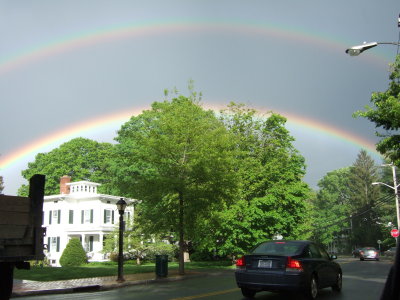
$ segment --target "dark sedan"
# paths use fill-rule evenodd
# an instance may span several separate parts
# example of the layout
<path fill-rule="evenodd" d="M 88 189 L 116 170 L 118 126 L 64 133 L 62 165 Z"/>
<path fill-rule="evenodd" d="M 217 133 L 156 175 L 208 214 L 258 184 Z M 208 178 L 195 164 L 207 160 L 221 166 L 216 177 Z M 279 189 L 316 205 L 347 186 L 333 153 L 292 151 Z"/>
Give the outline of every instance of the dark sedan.
<path fill-rule="evenodd" d="M 332 260 L 337 256 L 329 256 L 327 252 L 320 246 L 310 241 L 280 241 L 270 241 L 262 243 L 257 246 L 249 253 L 238 259 L 236 264 L 237 268 L 235 274 L 237 285 L 242 290 L 242 294 L 248 298 L 253 298 L 256 293 L 262 291 L 282 292 L 287 291 L 300 291 L 309 299 L 316 299 L 319 288 L 331 287 L 335 291 L 340 291 L 342 286 L 342 271 L 340 265 Z"/>

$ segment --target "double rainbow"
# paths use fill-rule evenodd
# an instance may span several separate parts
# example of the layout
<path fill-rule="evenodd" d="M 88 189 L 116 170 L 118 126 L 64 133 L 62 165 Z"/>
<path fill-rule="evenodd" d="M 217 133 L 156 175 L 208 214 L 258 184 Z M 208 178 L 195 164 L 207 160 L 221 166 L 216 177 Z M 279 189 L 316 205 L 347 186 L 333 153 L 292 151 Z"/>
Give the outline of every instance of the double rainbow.
<path fill-rule="evenodd" d="M 0 76 L 4 76 L 7 72 L 15 71 L 27 65 L 39 62 L 47 57 L 103 43 L 107 43 L 117 40 L 130 39 L 145 36 L 180 33 L 181 32 L 209 32 L 236 33 L 240 35 L 253 35 L 265 38 L 277 38 L 299 42 L 303 44 L 312 44 L 334 52 L 338 51 L 342 52 L 349 45 L 334 39 L 329 39 L 324 36 L 278 25 L 261 23 L 256 23 L 249 21 L 237 21 L 191 20 L 178 21 L 174 20 L 156 21 L 120 25 L 89 31 L 68 36 L 15 53 L 0 60 Z M 43 137 L 7 154 L 0 156 L 0 169 L 10 168 L 13 164 L 37 153 L 47 146 L 65 141 L 70 137 L 102 127 L 121 124 L 126 121 L 132 116 L 141 112 L 142 108 L 129 111 L 119 112 L 94 118 L 88 121 L 78 123 Z M 306 129 L 324 134 L 368 150 L 377 155 L 374 144 L 356 135 L 323 123 L 291 114 L 282 113 L 288 118 L 288 122 Z M 387 66 L 387 59 L 378 55 L 369 55 L 366 59 L 372 63 L 377 64 L 381 67 Z"/>

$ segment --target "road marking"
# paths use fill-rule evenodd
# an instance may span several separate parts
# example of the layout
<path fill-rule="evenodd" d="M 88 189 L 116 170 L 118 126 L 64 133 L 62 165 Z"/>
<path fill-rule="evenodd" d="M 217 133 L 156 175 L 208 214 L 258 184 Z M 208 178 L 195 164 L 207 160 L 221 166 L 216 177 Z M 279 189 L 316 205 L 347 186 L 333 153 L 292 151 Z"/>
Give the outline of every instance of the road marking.
<path fill-rule="evenodd" d="M 238 291 L 238 288 L 234 288 L 236 289 L 232 289 L 226 290 L 213 292 L 202 294 L 190 296 L 177 298 L 169 299 L 172 300 L 188 300 L 202 298 L 218 295 L 230 293 Z"/>
<path fill-rule="evenodd" d="M 359 276 L 347 275 L 343 275 L 343 278 L 346 279 L 352 279 L 364 281 L 376 282 L 380 283 L 384 283 L 386 282 L 386 278 L 367 278 Z"/>

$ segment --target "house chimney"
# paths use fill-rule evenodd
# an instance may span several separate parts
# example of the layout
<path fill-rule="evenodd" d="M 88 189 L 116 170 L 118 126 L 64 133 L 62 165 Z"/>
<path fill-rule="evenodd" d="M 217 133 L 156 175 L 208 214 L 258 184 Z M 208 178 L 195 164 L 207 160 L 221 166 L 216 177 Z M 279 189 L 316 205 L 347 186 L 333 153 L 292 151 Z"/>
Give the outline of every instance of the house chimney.
<path fill-rule="evenodd" d="M 70 192 L 70 187 L 66 184 L 71 182 L 71 177 L 66 175 L 64 175 L 64 176 L 60 178 L 60 194 L 69 194 Z"/>

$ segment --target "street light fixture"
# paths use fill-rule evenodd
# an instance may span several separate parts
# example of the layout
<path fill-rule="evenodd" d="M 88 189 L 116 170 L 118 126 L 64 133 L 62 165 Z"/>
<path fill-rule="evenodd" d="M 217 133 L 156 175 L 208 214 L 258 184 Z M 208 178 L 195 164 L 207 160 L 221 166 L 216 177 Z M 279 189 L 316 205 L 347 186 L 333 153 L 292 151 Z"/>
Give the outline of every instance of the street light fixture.
<path fill-rule="evenodd" d="M 400 46 L 400 43 L 392 42 L 373 42 L 367 43 L 365 42 L 361 45 L 359 45 L 353 46 L 347 49 L 346 50 L 345 52 L 351 56 L 357 56 L 363 52 L 365 52 L 364 51 L 382 44 L 387 45 L 395 45 Z"/>
<path fill-rule="evenodd" d="M 120 199 L 116 204 L 117 208 L 119 212 L 119 245 L 118 266 L 118 276 L 117 281 L 120 282 L 124 282 L 125 280 L 123 276 L 123 238 L 124 224 L 123 217 L 125 209 L 127 205 L 127 203 L 122 199 L 124 198 L 120 198 Z"/>
<path fill-rule="evenodd" d="M 395 165 L 393 163 L 389 164 L 381 165 L 383 166 L 390 166 L 392 169 L 393 181 L 394 185 L 392 186 L 382 182 L 373 182 L 372 185 L 383 185 L 388 187 L 394 190 L 395 194 L 396 211 L 397 221 L 397 228 L 399 229 L 400 224 L 399 205 L 398 186 L 399 188 L 400 184 L 397 184 Z"/>

